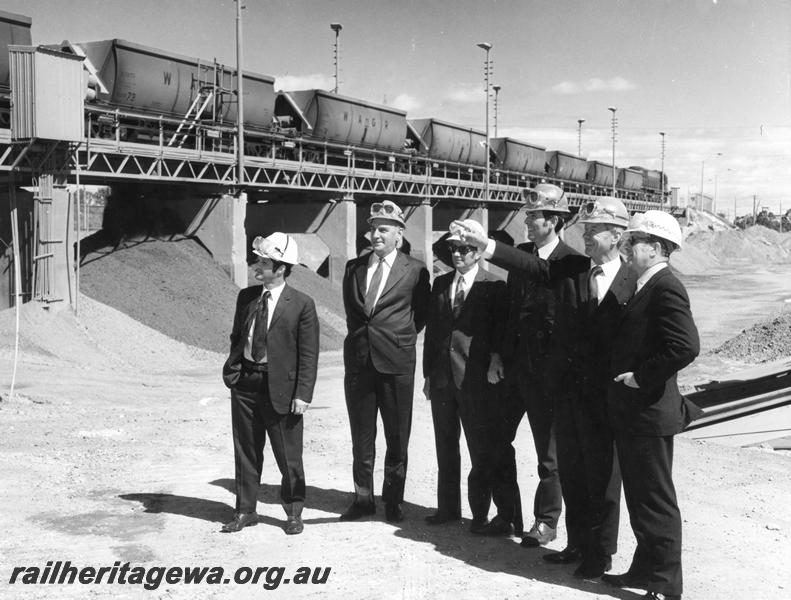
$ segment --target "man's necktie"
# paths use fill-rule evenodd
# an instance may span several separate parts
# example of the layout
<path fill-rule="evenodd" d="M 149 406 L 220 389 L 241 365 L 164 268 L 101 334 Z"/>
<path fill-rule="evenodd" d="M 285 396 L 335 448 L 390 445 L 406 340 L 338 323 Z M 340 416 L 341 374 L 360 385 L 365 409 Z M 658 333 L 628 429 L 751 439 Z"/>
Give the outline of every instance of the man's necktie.
<path fill-rule="evenodd" d="M 382 279 L 384 258 L 379 258 L 379 262 L 368 286 L 365 297 L 364 304 L 364 308 L 365 314 L 370 316 L 375 306 L 377 293 Z"/>
<path fill-rule="evenodd" d="M 589 306 L 592 312 L 599 305 L 598 295 L 598 284 L 596 278 L 597 276 L 603 274 L 602 266 L 596 265 L 588 272 L 588 284 Z"/>
<path fill-rule="evenodd" d="M 458 318 L 465 299 L 464 284 L 464 279 L 462 275 L 457 281 L 456 290 L 454 295 L 453 306 L 453 314 L 454 318 Z"/>
<path fill-rule="evenodd" d="M 272 294 L 267 290 L 260 299 L 256 310 L 255 323 L 253 332 L 252 353 L 253 360 L 260 363 L 266 356 L 267 327 L 268 317 L 268 300 Z"/>

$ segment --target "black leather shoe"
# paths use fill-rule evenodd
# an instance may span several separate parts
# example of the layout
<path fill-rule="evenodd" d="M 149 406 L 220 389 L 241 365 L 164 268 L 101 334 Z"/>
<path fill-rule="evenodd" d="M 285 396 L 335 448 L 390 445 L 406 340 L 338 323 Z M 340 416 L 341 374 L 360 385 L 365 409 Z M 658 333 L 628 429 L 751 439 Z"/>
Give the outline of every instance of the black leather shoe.
<path fill-rule="evenodd" d="M 569 546 L 562 550 L 562 551 L 546 554 L 541 557 L 546 561 L 555 564 L 570 564 L 578 562 L 582 560 L 582 551 L 578 548 Z"/>
<path fill-rule="evenodd" d="M 556 539 L 556 529 L 551 527 L 546 523 L 536 521 L 528 532 L 524 534 L 520 545 L 524 547 L 538 547 L 543 546 Z"/>
<path fill-rule="evenodd" d="M 612 562 L 610 557 L 596 557 L 594 558 L 584 558 L 573 574 L 575 577 L 581 579 L 591 579 L 601 577 L 604 573 L 612 568 Z"/>
<path fill-rule="evenodd" d="M 252 513 L 235 513 L 233 520 L 223 525 L 220 531 L 227 533 L 240 531 L 246 527 L 256 525 L 258 521 L 258 514 L 254 512 Z"/>
<path fill-rule="evenodd" d="M 431 515 L 426 516 L 425 519 L 426 523 L 430 525 L 437 525 L 444 524 L 450 522 L 456 522 L 461 519 L 460 515 L 456 515 L 443 511 L 438 511 Z"/>
<path fill-rule="evenodd" d="M 356 520 L 364 516 L 373 515 L 376 511 L 375 504 L 371 502 L 362 503 L 354 501 L 345 512 L 340 515 L 339 520 L 342 521 L 351 521 Z"/>
<path fill-rule="evenodd" d="M 473 518 L 470 527 L 470 532 L 477 535 L 482 535 L 486 533 L 489 521 L 486 518 L 480 519 Z"/>
<path fill-rule="evenodd" d="M 285 528 L 285 533 L 289 535 L 296 535 L 302 533 L 304 529 L 304 525 L 301 517 L 297 516 L 287 516 L 287 522 Z"/>
<path fill-rule="evenodd" d="M 385 505 L 385 513 L 386 521 L 393 523 L 402 522 L 404 519 L 404 514 L 400 503 L 389 503 Z"/>
<path fill-rule="evenodd" d="M 495 516 L 488 524 L 484 526 L 483 534 L 491 536 L 512 536 L 514 532 L 513 524 L 498 516 Z"/>
<path fill-rule="evenodd" d="M 655 592 L 648 592 L 640 598 L 643 600 L 681 600 L 681 595 L 668 595 Z"/>
<path fill-rule="evenodd" d="M 622 574 L 616 575 L 604 573 L 600 579 L 606 584 L 617 587 L 636 588 L 646 589 L 648 581 L 647 578 L 633 575 L 628 572 Z"/>

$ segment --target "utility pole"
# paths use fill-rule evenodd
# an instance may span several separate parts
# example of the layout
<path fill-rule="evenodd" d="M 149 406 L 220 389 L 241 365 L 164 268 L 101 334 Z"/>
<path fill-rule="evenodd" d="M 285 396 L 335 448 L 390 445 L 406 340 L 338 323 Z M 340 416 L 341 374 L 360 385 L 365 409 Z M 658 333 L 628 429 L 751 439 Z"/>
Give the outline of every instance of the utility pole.
<path fill-rule="evenodd" d="M 495 92 L 494 103 L 494 137 L 497 138 L 498 136 L 498 102 L 499 92 L 502 86 L 498 85 L 493 85 L 492 88 Z"/>
<path fill-rule="evenodd" d="M 665 132 L 659 132 L 661 139 L 661 180 L 660 184 L 661 194 L 660 204 L 664 204 L 665 196 L 665 179 L 664 172 L 665 150 Z"/>
<path fill-rule="evenodd" d="M 586 120 L 581 118 L 577 120 L 578 124 L 578 156 L 582 156 L 581 148 L 582 132 L 582 126 L 585 121 Z"/>
<path fill-rule="evenodd" d="M 753 195 L 753 225 L 757 225 L 757 195 Z"/>

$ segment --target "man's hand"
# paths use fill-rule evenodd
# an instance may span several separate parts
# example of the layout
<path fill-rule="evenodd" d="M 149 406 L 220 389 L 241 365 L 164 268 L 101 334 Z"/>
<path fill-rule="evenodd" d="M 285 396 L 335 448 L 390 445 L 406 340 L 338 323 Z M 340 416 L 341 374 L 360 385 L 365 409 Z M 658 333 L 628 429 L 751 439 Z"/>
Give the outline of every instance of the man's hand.
<path fill-rule="evenodd" d="M 496 384 L 504 379 L 504 366 L 501 358 L 498 353 L 493 353 L 490 359 L 490 363 L 487 374 L 487 379 L 490 384 Z"/>
<path fill-rule="evenodd" d="M 488 235 L 483 230 L 479 231 L 470 229 L 463 221 L 456 220 L 451 224 L 451 229 L 458 228 L 461 239 L 466 243 L 477 247 L 479 252 L 484 252 L 489 241 Z"/>
<path fill-rule="evenodd" d="M 307 410 L 309 403 L 306 402 L 300 399 L 294 398 L 291 403 L 291 411 L 293 414 L 300 415 L 304 414 Z"/>
<path fill-rule="evenodd" d="M 636 380 L 633 372 L 626 372 L 621 374 L 620 374 L 614 378 L 614 382 L 622 382 L 628 387 L 635 389 L 639 389 L 639 385 Z"/>

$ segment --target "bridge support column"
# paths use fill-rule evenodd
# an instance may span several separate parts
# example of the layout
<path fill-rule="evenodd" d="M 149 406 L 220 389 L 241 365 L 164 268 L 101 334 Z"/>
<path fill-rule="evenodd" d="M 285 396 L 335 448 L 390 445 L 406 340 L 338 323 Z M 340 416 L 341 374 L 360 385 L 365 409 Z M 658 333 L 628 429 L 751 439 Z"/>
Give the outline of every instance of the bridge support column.
<path fill-rule="evenodd" d="M 433 280 L 433 264 L 434 260 L 432 247 L 433 243 L 433 209 L 428 201 L 423 201 L 420 205 L 412 206 L 406 212 L 406 226 L 405 235 L 409 241 L 411 246 L 411 256 L 425 263 L 431 277 Z"/>
<path fill-rule="evenodd" d="M 185 231 L 185 235 L 196 235 L 211 253 L 214 259 L 240 288 L 247 287 L 248 283 L 247 254 L 247 240 L 245 225 L 247 198 L 245 192 L 237 196 L 228 194 L 206 198 Z"/>
<path fill-rule="evenodd" d="M 319 219 L 320 225 L 315 231 L 329 249 L 329 265 L 328 273 L 330 281 L 339 285 L 342 281 L 347 261 L 357 256 L 356 242 L 357 226 L 356 204 L 353 199 L 344 198 L 327 205 L 326 213 Z"/>

